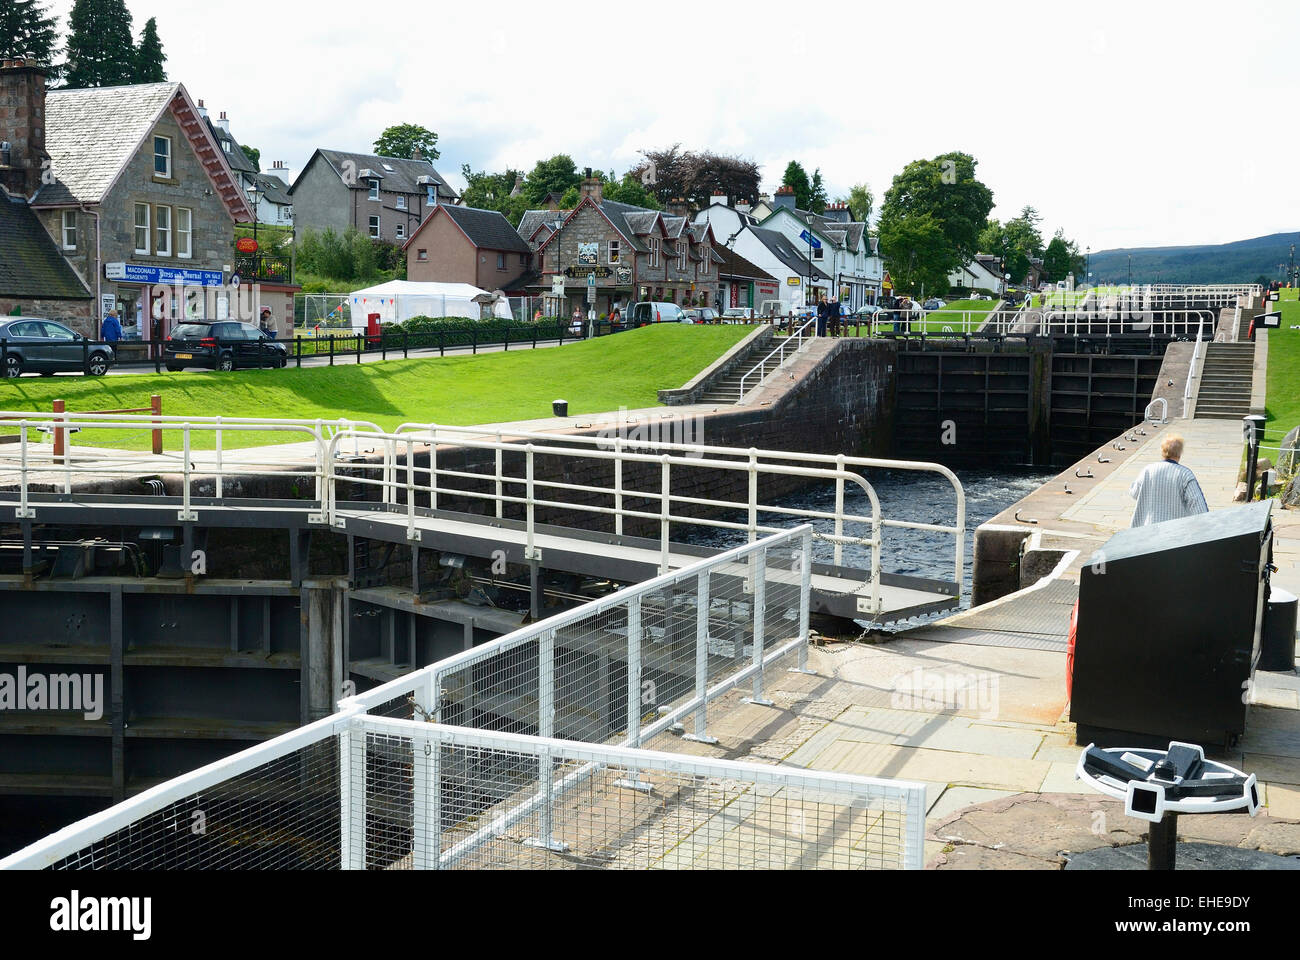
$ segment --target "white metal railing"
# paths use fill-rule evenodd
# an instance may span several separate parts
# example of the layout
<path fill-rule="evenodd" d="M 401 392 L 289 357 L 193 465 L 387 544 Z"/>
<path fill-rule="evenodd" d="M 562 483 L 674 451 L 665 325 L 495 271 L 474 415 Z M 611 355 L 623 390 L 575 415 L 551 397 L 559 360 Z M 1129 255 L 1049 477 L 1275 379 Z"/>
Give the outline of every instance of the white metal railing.
<path fill-rule="evenodd" d="M 778 338 L 779 342 L 777 347 L 750 368 L 741 378 L 737 400 L 742 400 L 748 390 L 765 380 L 769 372 L 769 367 L 774 371 L 781 368 L 795 355 L 803 350 L 816 335 L 816 320 L 808 320 L 784 338 Z"/>
<path fill-rule="evenodd" d="M 496 517 L 503 517 L 507 504 L 524 508 L 528 551 L 534 549 L 537 506 L 608 516 L 616 535 L 623 535 L 625 520 L 658 521 L 662 573 L 668 568 L 672 526 L 693 526 L 745 532 L 749 541 L 784 528 L 758 522 L 761 514 L 787 518 L 795 522 L 822 521 L 830 524 L 830 531 L 814 530 L 814 539 L 832 544 L 832 563 L 842 566 L 846 544 L 871 548 L 869 595 L 873 609 L 879 608 L 880 593 L 878 573 L 883 529 L 905 529 L 943 533 L 953 537 L 953 578 L 960 586 L 963 576 L 966 506 L 963 486 L 953 471 L 937 463 L 625 439 L 620 436 L 568 436 L 513 431 L 485 436 L 481 429 L 433 424 L 405 423 L 389 438 L 372 438 L 387 445 L 382 478 L 361 478 L 363 483 L 380 486 L 395 506 L 397 493 L 408 490 L 436 510 L 439 495 L 464 496 L 493 504 Z M 874 487 L 857 471 L 884 469 L 938 474 L 953 487 L 955 523 L 933 524 L 884 518 Z M 789 477 L 834 484 L 835 507 L 829 510 L 773 504 L 760 499 L 760 480 Z M 746 475 L 746 497 L 742 500 L 690 496 L 672 491 L 672 471 L 714 470 Z M 590 458 L 611 463 L 612 483 L 605 485 L 538 480 L 535 467 L 537 457 Z M 492 474 L 449 470 L 436 459 L 439 444 L 494 451 Z M 871 506 L 871 516 L 845 512 L 845 496 L 850 484 L 864 492 Z M 699 507 L 744 512 L 744 522 L 681 513 L 676 507 Z M 406 468 L 397 463 L 397 451 L 404 450 L 411 464 L 416 443 L 429 447 L 429 467 Z M 658 473 L 656 489 L 628 486 L 628 468 L 640 463 L 644 474 Z M 610 506 L 537 496 L 542 491 L 601 496 Z M 505 454 L 522 455 L 522 475 L 506 472 Z M 407 500 L 408 534 L 416 534 L 416 506 Z M 474 482 L 483 489 L 444 486 L 443 478 Z M 845 529 L 852 524 L 870 526 L 869 535 L 851 536 Z M 659 510 L 633 509 L 628 500 L 657 502 Z M 430 479 L 424 484 L 415 481 L 422 473 Z"/>
<path fill-rule="evenodd" d="M 1154 307 L 1099 307 L 1074 310 L 1050 309 L 1044 311 L 1038 328 L 1041 333 L 1071 336 L 1102 334 L 1113 336 L 1146 334 L 1149 338 L 1157 335 L 1180 336 L 1190 333 L 1191 329 L 1213 319 L 1212 311 L 1199 309 L 1174 309 Z"/>
<path fill-rule="evenodd" d="M 1193 356 L 1189 368 L 1183 395 L 1183 402 L 1182 419 L 1187 419 L 1192 392 L 1192 384 L 1199 375 L 1198 364 L 1203 368 L 1204 330 L 1204 321 L 1198 325 Z"/>
<path fill-rule="evenodd" d="M 448 868 L 493 865 L 557 866 L 548 853 L 567 851 L 602 866 L 691 867 L 760 866 L 772 843 L 767 829 L 723 848 L 707 825 L 725 814 L 730 826 L 772 827 L 778 823 L 761 813 L 774 795 L 800 796 L 797 815 L 818 821 L 792 825 L 780 804 L 792 866 L 921 866 L 925 788 L 913 783 L 659 753 L 639 748 L 682 718 L 695 715 L 695 738 L 709 740 L 704 723 L 708 704 L 748 681 L 753 683 L 751 701 L 764 704 L 763 674 L 796 649 L 802 670 L 808 639 L 811 529 L 804 526 L 725 553 L 558 615 L 340 702 L 332 716 L 159 785 L 0 860 L 0 868 L 280 867 L 300 855 L 307 866 Z M 620 857 L 630 827 L 658 839 L 648 859 Z M 827 845 L 827 829 L 868 805 L 873 815 Z M 654 609 L 681 589 L 688 589 L 689 619 Z M 599 696 L 601 722 L 563 725 L 575 705 L 590 708 Z M 678 810 L 675 786 L 713 787 L 735 781 L 731 790 L 704 790 Z M 387 816 L 407 825 L 395 840 L 367 826 Z M 595 652 L 622 665 L 619 671 L 582 669 Z M 613 812 L 630 807 L 613 832 L 591 847 Z M 729 616 L 738 632 L 730 648 L 723 647 L 720 623 Z M 674 688 L 666 679 L 673 663 L 693 668 Z M 655 618 L 680 627 L 673 635 L 655 634 Z M 488 731 L 473 724 L 500 726 L 504 717 L 522 729 Z M 202 814 L 204 831 L 188 830 L 193 812 Z M 626 702 L 625 719 L 608 716 L 617 702 Z M 681 848 L 713 837 L 684 860 Z M 611 675 L 626 683 L 622 693 L 611 688 Z M 642 726 L 647 708 L 659 719 Z M 831 805 L 819 815 L 810 802 Z M 254 828 L 256 844 L 240 839 Z"/>
<path fill-rule="evenodd" d="M 1148 403 L 1144 411 L 1144 420 L 1152 422 L 1162 424 L 1168 421 L 1168 403 L 1165 397 L 1157 397 Z M 1158 409 L 1159 415 L 1155 415 Z"/>

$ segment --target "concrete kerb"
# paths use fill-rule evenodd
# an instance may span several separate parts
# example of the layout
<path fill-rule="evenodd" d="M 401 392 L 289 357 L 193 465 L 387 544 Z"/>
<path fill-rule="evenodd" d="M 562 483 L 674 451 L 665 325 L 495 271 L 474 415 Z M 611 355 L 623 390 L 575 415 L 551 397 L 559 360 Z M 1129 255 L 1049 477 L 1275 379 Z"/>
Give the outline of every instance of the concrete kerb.
<path fill-rule="evenodd" d="M 1267 371 L 1268 347 L 1268 333 L 1266 329 L 1256 328 L 1256 342 L 1253 359 L 1251 398 L 1250 409 L 1251 414 L 1266 415 Z"/>

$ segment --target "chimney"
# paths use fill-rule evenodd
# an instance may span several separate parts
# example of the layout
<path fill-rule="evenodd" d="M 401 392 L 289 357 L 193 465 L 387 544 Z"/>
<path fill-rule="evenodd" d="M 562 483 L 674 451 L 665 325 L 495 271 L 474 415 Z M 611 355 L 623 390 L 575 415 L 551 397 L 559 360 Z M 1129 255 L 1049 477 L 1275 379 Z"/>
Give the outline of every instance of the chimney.
<path fill-rule="evenodd" d="M 832 222 L 847 223 L 851 222 L 851 214 L 847 203 L 834 203 L 828 204 L 823 214 L 824 218 Z"/>
<path fill-rule="evenodd" d="M 215 125 L 228 135 L 230 132 L 230 127 L 226 112 L 222 110 Z"/>
<path fill-rule="evenodd" d="M 413 161 L 422 161 L 423 157 L 422 153 L 418 146 L 412 148 L 410 159 Z"/>
<path fill-rule="evenodd" d="M 43 165 L 49 158 L 45 148 L 45 108 L 46 74 L 43 68 L 20 59 L 0 61 L 0 141 L 9 148 L 0 152 L 0 183 L 11 193 L 27 198 L 39 190 Z"/>
<path fill-rule="evenodd" d="M 749 214 L 752 209 L 751 205 L 747 203 L 737 203 L 735 207 L 736 211 L 742 214 Z"/>
<path fill-rule="evenodd" d="M 792 210 L 795 209 L 795 193 L 792 187 L 784 185 L 777 190 L 772 202 L 772 206 L 776 209 L 784 208 Z"/>
<path fill-rule="evenodd" d="M 200 117 L 206 119 L 208 115 L 203 98 L 202 99 L 197 100 L 197 109 Z"/>
<path fill-rule="evenodd" d="M 666 215 L 684 218 L 688 216 L 688 206 L 686 202 L 683 198 L 678 197 L 671 200 L 666 204 L 664 211 Z"/>
<path fill-rule="evenodd" d="M 267 175 L 276 177 L 281 180 L 284 184 L 289 185 L 289 170 L 283 161 L 274 161 L 271 169 L 265 172 Z"/>
<path fill-rule="evenodd" d="M 719 205 L 724 207 L 728 206 L 728 197 L 725 195 L 715 193 L 710 196 L 710 205 Z"/>
<path fill-rule="evenodd" d="M 598 177 L 594 177 L 590 168 L 586 168 L 586 177 L 581 181 L 580 192 L 583 197 L 591 196 L 594 202 L 598 204 L 602 203 L 603 199 L 603 186 L 602 182 Z"/>
<path fill-rule="evenodd" d="M 524 179 L 522 175 L 517 175 L 515 183 L 511 191 L 510 196 L 513 197 L 517 196 L 522 192 L 524 184 Z"/>

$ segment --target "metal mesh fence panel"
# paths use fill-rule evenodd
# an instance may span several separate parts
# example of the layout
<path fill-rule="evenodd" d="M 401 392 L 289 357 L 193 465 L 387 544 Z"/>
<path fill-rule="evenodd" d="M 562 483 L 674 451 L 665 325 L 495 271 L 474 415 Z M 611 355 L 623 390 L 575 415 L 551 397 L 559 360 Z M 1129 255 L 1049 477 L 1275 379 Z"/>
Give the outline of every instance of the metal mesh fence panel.
<path fill-rule="evenodd" d="M 639 751 L 631 764 L 626 751 L 512 735 L 481 735 L 476 731 L 433 725 L 394 735 L 386 724 L 382 733 L 366 732 L 367 753 L 402 759 L 374 766 L 366 756 L 367 796 L 390 794 L 394 784 L 419 783 L 404 845 L 366 851 L 365 864 L 372 869 L 404 869 L 416 866 L 467 869 L 885 869 L 908 866 L 920 837 L 915 819 L 923 808 L 921 785 L 894 785 L 858 778 L 839 778 L 726 761 L 710 761 Z"/>
<path fill-rule="evenodd" d="M 337 869 L 340 865 L 340 821 L 339 756 L 337 740 L 331 736 L 176 801 L 90 843 L 51 865 L 53 869 L 204 869 Z"/>

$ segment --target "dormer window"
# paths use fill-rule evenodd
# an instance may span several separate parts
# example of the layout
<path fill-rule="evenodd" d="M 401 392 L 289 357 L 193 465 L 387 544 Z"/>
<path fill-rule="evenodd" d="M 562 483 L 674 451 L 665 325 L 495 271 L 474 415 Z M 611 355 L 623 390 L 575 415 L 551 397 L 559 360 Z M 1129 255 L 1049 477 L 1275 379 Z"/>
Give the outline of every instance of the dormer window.
<path fill-rule="evenodd" d="M 436 199 L 435 194 L 436 186 L 432 184 L 426 185 L 426 201 L 428 205 L 436 205 Z"/>
<path fill-rule="evenodd" d="M 378 201 L 380 198 L 380 181 L 376 178 L 369 179 L 369 199 Z"/>
<path fill-rule="evenodd" d="M 702 265 L 700 271 L 702 275 L 706 276 L 710 274 L 711 258 L 711 254 L 708 246 L 701 246 L 700 251 L 702 255 Z"/>
<path fill-rule="evenodd" d="M 660 242 L 659 238 L 648 238 L 649 256 L 649 266 L 654 267 L 659 267 L 659 262 Z"/>

